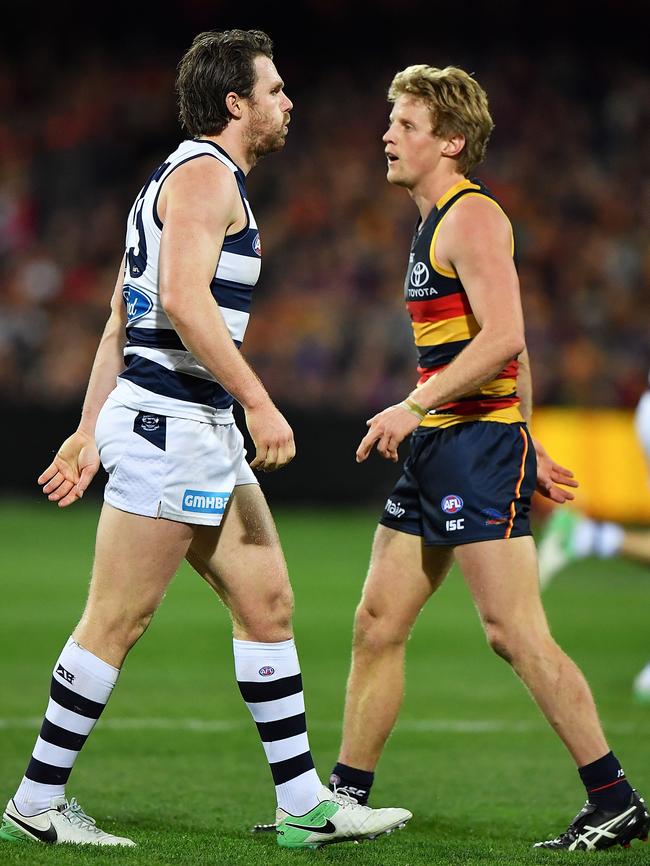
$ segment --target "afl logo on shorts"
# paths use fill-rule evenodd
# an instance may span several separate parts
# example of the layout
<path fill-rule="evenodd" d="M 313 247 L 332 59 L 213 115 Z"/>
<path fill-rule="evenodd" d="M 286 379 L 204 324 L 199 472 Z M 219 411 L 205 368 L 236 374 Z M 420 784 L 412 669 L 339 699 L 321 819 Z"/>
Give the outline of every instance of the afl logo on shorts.
<path fill-rule="evenodd" d="M 261 242 L 259 233 L 257 233 L 253 241 L 253 249 L 255 253 L 259 256 L 261 256 Z"/>
<path fill-rule="evenodd" d="M 265 677 L 269 677 L 275 673 L 275 669 L 270 666 L 265 666 L 260 668 L 258 672 L 260 676 Z"/>
<path fill-rule="evenodd" d="M 459 495 L 451 494 L 444 497 L 441 502 L 441 509 L 447 514 L 454 514 L 462 510 L 464 503 L 463 499 Z"/>

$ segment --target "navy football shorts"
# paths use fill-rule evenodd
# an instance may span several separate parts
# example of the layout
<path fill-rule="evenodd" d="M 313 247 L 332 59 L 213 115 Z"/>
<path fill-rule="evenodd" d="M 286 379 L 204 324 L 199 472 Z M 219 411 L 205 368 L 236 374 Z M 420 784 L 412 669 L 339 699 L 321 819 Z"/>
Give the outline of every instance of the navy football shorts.
<path fill-rule="evenodd" d="M 531 497 L 536 487 L 536 456 L 527 427 L 524 423 L 467 422 L 444 429 L 419 429 L 411 436 L 411 452 L 404 465 L 404 470 L 386 503 L 380 523 L 392 529 L 422 537 L 425 545 L 453 546 L 475 542 L 531 535 L 529 516 Z"/>

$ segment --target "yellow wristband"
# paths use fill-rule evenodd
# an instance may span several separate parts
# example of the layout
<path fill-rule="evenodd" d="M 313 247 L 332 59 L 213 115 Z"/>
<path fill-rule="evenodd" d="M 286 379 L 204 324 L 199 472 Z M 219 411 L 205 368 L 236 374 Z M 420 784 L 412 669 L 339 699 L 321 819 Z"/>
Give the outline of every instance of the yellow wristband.
<path fill-rule="evenodd" d="M 428 411 L 415 401 L 410 398 L 406 398 L 400 405 L 410 412 L 415 415 L 422 421 L 428 413 Z"/>

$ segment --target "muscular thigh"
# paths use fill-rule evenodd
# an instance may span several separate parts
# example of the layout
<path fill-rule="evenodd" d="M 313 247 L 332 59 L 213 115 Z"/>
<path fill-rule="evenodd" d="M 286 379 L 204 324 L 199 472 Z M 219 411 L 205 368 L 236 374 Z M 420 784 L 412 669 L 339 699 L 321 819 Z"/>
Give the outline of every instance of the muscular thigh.
<path fill-rule="evenodd" d="M 512 539 L 503 539 L 459 546 L 455 550 L 455 556 L 472 595 L 484 626 L 498 625 L 510 631 L 520 629 L 529 633 L 546 633 L 548 629 L 540 597 L 536 551 L 532 536 Z"/>
<path fill-rule="evenodd" d="M 441 585 L 449 570 L 452 560 L 452 548 L 427 547 L 420 536 L 394 530 L 380 524 L 375 535 L 368 574 L 364 586 L 360 609 L 361 614 L 376 619 L 389 620 L 396 637 L 408 633 L 421 608 L 436 589 Z"/>
<path fill-rule="evenodd" d="M 221 525 L 217 527 L 199 526 L 187 554 L 188 561 L 219 595 L 230 610 L 235 626 L 236 636 L 238 628 L 257 632 L 280 611 L 291 611 L 292 597 L 286 565 L 273 519 L 263 494 L 257 484 L 247 484 L 235 487 Z"/>
<path fill-rule="evenodd" d="M 112 619 L 118 615 L 138 616 L 155 611 L 170 581 L 182 561 L 192 537 L 193 529 L 190 525 L 128 513 L 117 509 L 105 503 L 98 524 L 94 563 L 85 618 L 101 616 L 103 620 Z"/>

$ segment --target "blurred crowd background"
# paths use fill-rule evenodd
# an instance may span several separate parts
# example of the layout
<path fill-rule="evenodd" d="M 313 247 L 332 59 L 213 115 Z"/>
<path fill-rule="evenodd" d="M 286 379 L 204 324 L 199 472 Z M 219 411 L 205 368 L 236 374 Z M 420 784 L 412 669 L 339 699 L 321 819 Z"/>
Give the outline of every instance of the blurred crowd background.
<path fill-rule="evenodd" d="M 295 105 L 286 150 L 263 161 L 249 176 L 249 194 L 262 233 L 263 265 L 244 351 L 278 403 L 289 407 L 362 412 L 399 400 L 415 380 L 415 356 L 401 290 L 416 210 L 407 194 L 386 184 L 382 141 L 388 113 L 386 92 L 394 71 L 410 63 L 458 64 L 472 71 L 487 90 L 496 127 L 486 162 L 477 173 L 502 202 L 514 223 L 537 404 L 632 407 L 645 387 L 650 359 L 650 72 L 642 54 L 611 44 L 605 54 L 576 39 L 530 43 L 511 36 L 505 45 L 475 32 L 473 36 L 423 35 L 414 15 L 412 40 L 395 41 L 385 28 L 386 51 L 376 35 L 356 53 L 350 43 L 333 44 L 341 4 L 303 3 L 312 42 L 300 43 L 267 15 L 218 15 L 224 4 L 189 3 L 164 27 L 141 14 L 130 32 L 118 22 L 76 39 L 61 23 L 56 38 L 44 31 L 22 44 L 19 38 L 0 57 L 0 396 L 5 402 L 41 407 L 80 404 L 121 258 L 127 210 L 148 175 L 180 141 L 173 89 L 176 63 L 198 30 L 264 26 L 276 41 L 276 62 Z M 313 51 L 314 23 L 325 22 L 322 52 Z M 379 2 L 377 14 L 388 20 L 390 6 Z"/>

